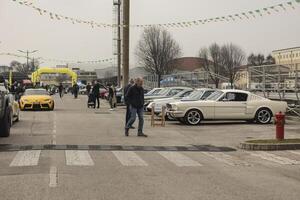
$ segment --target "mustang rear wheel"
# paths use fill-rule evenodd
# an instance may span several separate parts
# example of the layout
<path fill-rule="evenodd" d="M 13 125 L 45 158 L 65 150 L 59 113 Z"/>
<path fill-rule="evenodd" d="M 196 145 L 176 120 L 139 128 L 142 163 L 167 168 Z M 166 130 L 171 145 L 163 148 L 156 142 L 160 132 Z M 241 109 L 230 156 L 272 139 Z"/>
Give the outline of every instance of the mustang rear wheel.
<path fill-rule="evenodd" d="M 184 118 L 186 123 L 189 125 L 196 125 L 200 124 L 200 123 L 202 119 L 202 115 L 200 111 L 196 110 L 193 109 L 193 110 L 188 111 L 185 116 L 185 118 Z"/>
<path fill-rule="evenodd" d="M 255 119 L 257 123 L 263 124 L 267 124 L 271 122 L 272 118 L 272 112 L 268 109 L 266 108 L 262 108 L 257 111 Z"/>

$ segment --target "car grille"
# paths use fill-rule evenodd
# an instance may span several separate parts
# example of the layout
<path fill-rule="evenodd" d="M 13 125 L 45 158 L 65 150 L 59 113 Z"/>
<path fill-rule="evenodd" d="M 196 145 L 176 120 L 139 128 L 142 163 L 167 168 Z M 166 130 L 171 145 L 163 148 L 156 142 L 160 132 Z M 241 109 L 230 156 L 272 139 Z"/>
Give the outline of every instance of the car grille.
<path fill-rule="evenodd" d="M 25 103 L 24 108 L 31 108 L 32 105 L 30 104 L 26 104 Z"/>
<path fill-rule="evenodd" d="M 33 109 L 40 109 L 41 108 L 40 104 L 34 104 L 33 107 Z"/>

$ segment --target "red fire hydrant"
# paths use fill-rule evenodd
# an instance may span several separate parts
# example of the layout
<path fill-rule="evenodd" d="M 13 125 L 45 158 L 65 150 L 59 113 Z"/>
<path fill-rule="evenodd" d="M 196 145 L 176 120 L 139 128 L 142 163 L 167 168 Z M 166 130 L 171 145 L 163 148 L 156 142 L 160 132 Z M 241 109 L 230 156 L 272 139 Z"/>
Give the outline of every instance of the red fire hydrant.
<path fill-rule="evenodd" d="M 284 135 L 285 119 L 285 115 L 281 112 L 280 112 L 276 114 L 275 117 L 276 133 L 276 139 L 279 140 L 284 140 Z"/>

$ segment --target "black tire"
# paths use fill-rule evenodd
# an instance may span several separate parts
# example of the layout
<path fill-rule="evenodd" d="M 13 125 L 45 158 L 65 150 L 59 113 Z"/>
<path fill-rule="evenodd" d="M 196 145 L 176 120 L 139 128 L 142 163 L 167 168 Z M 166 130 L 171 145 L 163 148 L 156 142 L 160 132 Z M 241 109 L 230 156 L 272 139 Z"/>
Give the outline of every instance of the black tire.
<path fill-rule="evenodd" d="M 269 124 L 271 122 L 273 115 L 270 109 L 266 108 L 262 108 L 260 109 L 256 112 L 255 119 L 256 123 L 263 124 Z"/>
<path fill-rule="evenodd" d="M 184 119 L 186 123 L 186 124 L 195 126 L 200 124 L 202 119 L 202 114 L 199 110 L 193 109 L 191 110 L 189 110 L 186 114 L 184 118 Z"/>
<path fill-rule="evenodd" d="M 53 111 L 54 110 L 55 104 L 53 102 L 53 106 L 48 110 Z"/>
<path fill-rule="evenodd" d="M 9 137 L 10 133 L 11 123 L 11 112 L 9 107 L 7 107 L 5 111 L 3 119 L 1 119 L 0 124 L 0 137 Z"/>

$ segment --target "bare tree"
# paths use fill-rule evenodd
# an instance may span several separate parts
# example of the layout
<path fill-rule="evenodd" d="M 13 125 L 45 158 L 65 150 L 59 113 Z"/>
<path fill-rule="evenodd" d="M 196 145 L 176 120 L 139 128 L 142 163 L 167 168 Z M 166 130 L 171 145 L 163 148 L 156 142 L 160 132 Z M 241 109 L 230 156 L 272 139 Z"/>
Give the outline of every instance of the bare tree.
<path fill-rule="evenodd" d="M 162 28 L 158 27 L 150 27 L 145 29 L 139 42 L 136 48 L 136 54 L 139 63 L 143 66 L 145 70 L 158 76 L 158 87 L 160 87 L 161 76 L 167 74 L 171 73 L 174 69 L 170 62 L 181 55 L 181 49 L 178 43 L 176 42 L 168 31 Z"/>
<path fill-rule="evenodd" d="M 240 66 L 242 65 L 245 60 L 245 54 L 243 50 L 239 47 L 233 44 L 229 44 L 222 46 L 221 51 L 223 65 L 225 69 L 227 76 L 229 79 L 231 86 L 231 88 L 233 88 L 235 80 L 236 80 L 236 76 Z"/>
<path fill-rule="evenodd" d="M 264 64 L 265 62 L 265 58 L 263 54 L 258 54 L 256 55 L 252 53 L 252 54 L 249 55 L 247 59 L 248 63 L 246 63 L 250 66 L 260 66 Z"/>
<path fill-rule="evenodd" d="M 221 47 L 216 43 L 214 43 L 207 48 L 206 47 L 201 49 L 199 53 L 199 57 L 204 61 L 203 65 L 206 72 L 208 72 L 212 81 L 215 83 L 215 87 L 217 88 L 219 87 L 220 79 L 218 75 L 222 74 L 224 71 L 224 67 L 222 66 L 222 62 Z"/>

